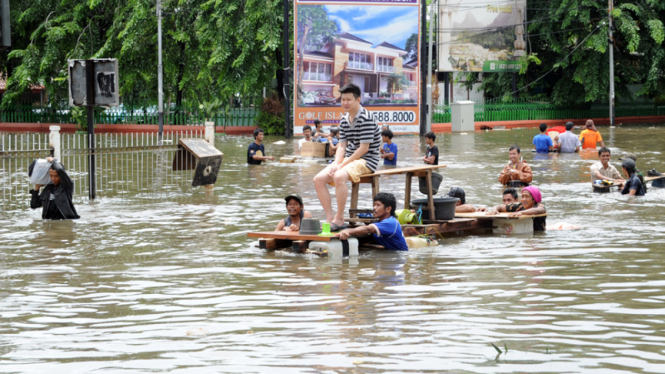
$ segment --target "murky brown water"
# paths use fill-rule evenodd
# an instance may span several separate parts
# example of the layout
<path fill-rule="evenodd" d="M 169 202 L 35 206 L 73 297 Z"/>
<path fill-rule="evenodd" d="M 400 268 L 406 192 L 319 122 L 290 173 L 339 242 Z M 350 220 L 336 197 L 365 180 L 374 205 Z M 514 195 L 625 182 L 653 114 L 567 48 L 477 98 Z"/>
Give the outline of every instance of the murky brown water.
<path fill-rule="evenodd" d="M 322 218 L 312 182 L 321 165 L 277 164 L 249 167 L 244 162 L 249 137 L 219 139 L 217 145 L 226 155 L 212 198 L 199 190 L 174 188 L 167 194 L 118 195 L 76 205 L 82 219 L 75 222 L 41 222 L 39 211 L 17 208 L 0 210 L 0 373 L 121 373 L 313 372 L 596 373 L 665 373 L 665 229 L 665 190 L 650 189 L 644 199 L 591 193 L 587 167 L 598 158 L 595 153 L 535 159 L 529 151 L 535 129 L 438 136 L 445 187 L 464 186 L 470 204 L 499 204 L 501 188 L 496 179 L 507 158 L 507 147 L 514 142 L 527 149 L 523 157 L 534 169 L 534 182 L 541 188 L 549 214 L 548 223 L 566 222 L 583 227 L 575 231 L 553 231 L 525 236 L 463 236 L 446 239 L 442 246 L 406 253 L 366 252 L 356 261 L 336 261 L 291 254 L 267 253 L 257 249 L 245 233 L 272 229 L 285 214 L 282 197 L 293 191 L 303 194 L 307 209 Z M 636 152 L 640 169 L 665 170 L 665 127 L 600 128 L 612 152 L 615 166 L 622 151 Z M 419 164 L 425 145 L 418 137 L 397 137 L 400 166 Z M 293 153 L 296 143 L 270 144 L 281 139 L 266 137 L 267 152 L 278 156 Z M 382 178 L 382 190 L 393 192 L 403 201 L 403 177 Z M 362 189 L 361 206 L 371 206 L 369 188 Z M 507 352 L 499 356 L 492 344 Z"/>

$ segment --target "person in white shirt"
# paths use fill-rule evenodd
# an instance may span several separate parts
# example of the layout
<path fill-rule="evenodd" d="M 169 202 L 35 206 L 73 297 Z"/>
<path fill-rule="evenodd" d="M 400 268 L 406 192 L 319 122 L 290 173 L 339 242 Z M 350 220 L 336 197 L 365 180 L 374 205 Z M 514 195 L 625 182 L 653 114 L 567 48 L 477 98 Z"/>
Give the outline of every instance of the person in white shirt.
<path fill-rule="evenodd" d="M 611 153 L 610 149 L 606 147 L 601 147 L 598 152 L 600 160 L 599 162 L 595 163 L 590 167 L 591 179 L 592 182 L 596 180 L 608 180 L 620 185 L 626 182 L 621 176 L 621 175 L 618 171 L 613 165 L 609 164 Z"/>
<path fill-rule="evenodd" d="M 312 132 L 311 126 L 307 125 L 306 124 L 303 128 L 303 132 L 304 138 L 299 140 L 299 149 L 302 149 L 302 146 L 304 142 L 311 142 L 312 140 L 311 134 Z"/>

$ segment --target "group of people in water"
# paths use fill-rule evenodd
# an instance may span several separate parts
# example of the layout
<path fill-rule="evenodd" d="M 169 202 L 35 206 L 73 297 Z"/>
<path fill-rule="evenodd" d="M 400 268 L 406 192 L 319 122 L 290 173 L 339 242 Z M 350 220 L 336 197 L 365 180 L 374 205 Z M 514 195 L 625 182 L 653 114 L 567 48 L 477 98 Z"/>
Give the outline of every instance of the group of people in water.
<path fill-rule="evenodd" d="M 327 143 L 328 155 L 335 158 L 313 178 L 317 195 L 325 214 L 325 220 L 340 239 L 362 235 L 373 234 L 377 242 L 389 249 L 408 250 L 401 227 L 396 218 L 396 198 L 392 193 L 382 192 L 373 197 L 373 216 L 378 222 L 350 229 L 343 217 L 348 196 L 347 181 L 358 183 L 361 175 L 374 173 L 382 159 L 384 165 L 397 165 L 399 151 L 397 145 L 392 142 L 393 134 L 388 126 L 380 128 L 369 111 L 361 105 L 359 86 L 348 84 L 340 89 L 342 107 L 345 113 L 340 119 L 339 126 L 331 127 L 329 133 L 324 132 L 320 121 L 315 121 L 315 128 L 306 125 L 303 130 L 304 138 L 298 142 L 300 149 L 305 142 L 318 142 Z M 623 158 L 621 166 L 625 179 L 610 162 L 611 151 L 605 145 L 593 122 L 589 120 L 579 137 L 572 132 L 573 123 L 567 123 L 565 132 L 550 137 L 546 123 L 540 126 L 541 133 L 533 139 L 534 150 L 539 153 L 548 153 L 555 150 L 562 153 L 579 152 L 579 148 L 595 148 L 598 142 L 601 146 L 598 152 L 599 161 L 590 167 L 592 182 L 600 180 L 623 186 L 622 194 L 641 196 L 646 193 L 643 175 L 636 167 L 636 158 L 632 153 Z M 533 175 L 530 166 L 522 160 L 520 147 L 513 145 L 508 150 L 509 161 L 500 173 L 498 181 L 507 187 L 503 192 L 503 203 L 490 208 L 478 207 L 466 203 L 464 190 L 460 187 L 451 188 L 447 195 L 459 199 L 456 209 L 457 213 L 486 212 L 489 216 L 507 212 L 510 216 L 534 215 L 534 231 L 546 230 L 545 211 L 540 190 L 532 185 Z M 74 219 L 79 218 L 72 202 L 73 184 L 62 165 L 51 158 L 50 183 L 40 192 L 42 185 L 36 185 L 32 191 L 31 208 L 43 207 L 42 218 L 47 219 Z M 297 194 L 291 194 L 285 198 L 288 217 L 278 222 L 276 231 L 298 231 L 303 219 L 311 217 L 311 212 L 305 211 L 303 199 Z M 247 149 L 247 164 L 260 164 L 264 161 L 273 161 L 275 157 L 266 155 L 262 129 L 255 129 L 254 140 Z M 422 160 L 427 165 L 438 165 L 439 151 L 435 143 L 436 135 L 430 132 L 425 135 L 427 149 Z M 335 189 L 335 211 L 328 185 Z"/>
<path fill-rule="evenodd" d="M 370 112 L 360 104 L 360 89 L 352 83 L 340 89 L 342 107 L 345 113 L 336 129 L 338 143 L 331 163 L 314 177 L 314 183 L 317 195 L 325 213 L 325 219 L 340 239 L 361 235 L 373 234 L 377 242 L 389 249 L 406 250 L 403 234 L 395 215 L 396 200 L 393 194 L 382 192 L 374 197 L 373 216 L 378 222 L 350 229 L 344 220 L 344 210 L 348 196 L 347 181 L 358 182 L 360 175 L 374 173 L 382 159 L 384 165 L 396 165 L 399 153 L 397 145 L 392 142 L 393 134 L 387 126 L 380 128 L 373 119 Z M 519 146 L 513 144 L 508 151 L 509 161 L 499 175 L 499 182 L 506 186 L 503 192 L 503 203 L 490 208 L 478 207 L 466 203 L 464 190 L 460 187 L 452 187 L 446 195 L 458 198 L 456 213 L 484 212 L 490 216 L 508 212 L 510 216 L 533 215 L 534 231 L 546 230 L 546 211 L 540 190 L 532 185 L 533 175 L 531 168 L 522 158 Z M 599 155 L 600 161 L 591 166 L 591 179 L 609 180 L 624 187 L 621 193 L 640 196 L 645 194 L 644 181 L 639 179 L 633 154 L 623 159 L 622 169 L 626 179 L 622 178 L 614 166 L 609 164 L 610 150 L 604 146 L 602 137 L 595 127 L 593 121 L 589 120 L 579 137 L 572 132 L 574 126 L 572 122 L 566 123 L 565 131 L 550 137 L 546 123 L 540 126 L 541 133 L 534 138 L 533 144 L 536 152 L 545 153 L 556 151 L 563 153 L 575 153 L 581 149 L 595 148 L 600 144 Z M 298 225 L 288 225 L 307 216 L 301 197 L 290 195 L 286 200 L 289 217 L 279 222 L 277 230 L 296 230 Z M 423 158 L 425 164 L 438 165 L 439 152 L 435 143 L 436 135 L 430 132 L 424 136 L 428 147 Z M 335 188 L 336 206 L 335 211 L 328 186 Z M 307 134 L 305 125 L 305 141 L 312 141 L 312 136 Z M 293 210 L 289 204 L 297 204 L 301 208 Z M 321 132 L 317 123 L 316 132 Z"/>

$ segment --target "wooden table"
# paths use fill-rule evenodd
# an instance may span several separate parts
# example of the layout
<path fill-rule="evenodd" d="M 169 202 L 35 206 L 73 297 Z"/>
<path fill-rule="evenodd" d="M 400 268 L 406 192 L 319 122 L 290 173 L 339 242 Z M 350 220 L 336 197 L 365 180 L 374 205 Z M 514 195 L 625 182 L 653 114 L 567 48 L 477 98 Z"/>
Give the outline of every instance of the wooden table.
<path fill-rule="evenodd" d="M 352 183 L 352 190 L 349 214 L 350 218 L 355 218 L 358 211 L 358 197 L 360 184 L 364 183 L 371 184 L 372 188 L 372 197 L 380 192 L 379 182 L 379 178 L 384 175 L 395 175 L 406 174 L 405 201 L 405 209 L 410 209 L 410 202 L 412 182 L 412 177 L 426 177 L 427 181 L 428 195 L 428 201 L 430 216 L 433 220 L 436 217 L 432 191 L 432 174 L 433 170 L 445 167 L 447 165 L 422 165 L 416 166 L 399 168 L 385 169 L 379 170 L 374 173 L 360 175 L 360 181 L 357 183 Z"/>

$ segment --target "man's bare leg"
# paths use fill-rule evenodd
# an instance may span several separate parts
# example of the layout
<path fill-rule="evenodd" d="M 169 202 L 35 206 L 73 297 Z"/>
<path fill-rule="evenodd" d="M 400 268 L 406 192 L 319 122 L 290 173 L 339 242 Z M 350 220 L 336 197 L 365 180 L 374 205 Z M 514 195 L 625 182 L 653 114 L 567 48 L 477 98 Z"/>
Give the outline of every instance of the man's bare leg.
<path fill-rule="evenodd" d="M 333 222 L 334 216 L 333 209 L 332 211 L 331 197 L 326 184 L 334 179 L 328 175 L 329 170 L 327 166 L 326 168 L 317 174 L 314 179 L 314 183 L 318 198 L 325 212 L 327 222 Z"/>
<path fill-rule="evenodd" d="M 344 214 L 346 203 L 348 196 L 348 192 L 346 183 L 349 179 L 349 176 L 347 172 L 343 170 L 340 170 L 336 172 L 334 177 L 336 194 L 337 205 L 338 209 L 332 221 L 335 225 L 340 225 L 344 224 Z"/>

